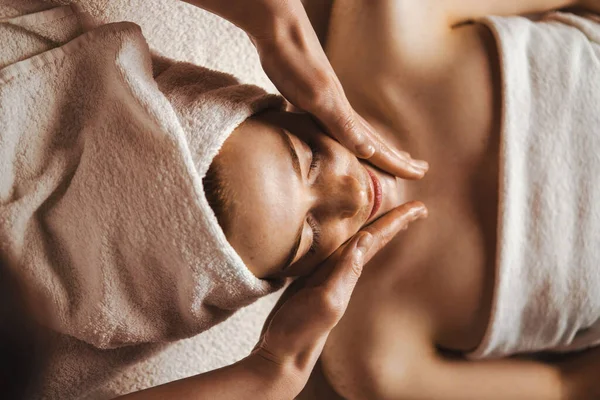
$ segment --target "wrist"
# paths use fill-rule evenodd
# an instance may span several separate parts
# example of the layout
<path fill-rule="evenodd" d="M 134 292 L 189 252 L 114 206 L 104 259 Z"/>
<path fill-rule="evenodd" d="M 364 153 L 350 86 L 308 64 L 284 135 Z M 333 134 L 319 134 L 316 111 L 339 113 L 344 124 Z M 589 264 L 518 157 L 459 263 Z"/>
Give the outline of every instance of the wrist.
<path fill-rule="evenodd" d="M 259 348 L 254 351 L 247 357 L 240 361 L 246 369 L 257 375 L 263 382 L 263 384 L 269 393 L 273 394 L 273 398 L 282 399 L 294 399 L 300 392 L 306 383 L 309 374 L 299 370 L 292 361 L 280 360 L 276 360 L 264 350 Z M 263 398 L 270 398 L 270 396 L 266 396 Z"/>

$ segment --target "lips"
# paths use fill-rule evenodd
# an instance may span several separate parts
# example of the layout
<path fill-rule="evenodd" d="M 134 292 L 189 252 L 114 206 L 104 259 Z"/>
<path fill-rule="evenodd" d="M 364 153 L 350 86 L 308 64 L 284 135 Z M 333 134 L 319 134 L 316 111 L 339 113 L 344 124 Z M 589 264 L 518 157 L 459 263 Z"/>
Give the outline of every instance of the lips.
<path fill-rule="evenodd" d="M 372 183 L 373 193 L 373 206 L 367 221 L 369 220 L 376 214 L 380 207 L 382 202 L 382 188 L 381 184 L 379 180 L 371 170 L 367 168 L 365 168 L 370 178 Z"/>

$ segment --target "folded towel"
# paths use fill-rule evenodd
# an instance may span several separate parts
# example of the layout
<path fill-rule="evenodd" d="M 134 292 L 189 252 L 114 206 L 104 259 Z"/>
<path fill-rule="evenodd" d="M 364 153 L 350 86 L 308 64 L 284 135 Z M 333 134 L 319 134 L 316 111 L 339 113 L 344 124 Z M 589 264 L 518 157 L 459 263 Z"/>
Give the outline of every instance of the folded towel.
<path fill-rule="evenodd" d="M 600 179 L 600 157 L 600 20 L 592 16 L 585 17 L 567 13 L 549 13 L 536 22 L 523 17 L 490 17 L 483 20 L 496 37 L 500 54 L 503 86 L 503 106 L 498 257 L 493 311 L 486 335 L 479 347 L 470 356 L 474 358 L 504 357 L 518 353 L 531 353 L 545 351 L 576 351 L 600 344 L 600 252 L 597 245 L 600 228 Z"/>
<path fill-rule="evenodd" d="M 0 69 L 0 251 L 9 261 L 9 266 L 25 285 L 34 303 L 45 304 L 53 313 L 38 317 L 60 335 L 59 346 L 55 359 L 61 366 L 60 379 L 48 378 L 47 396 L 65 398 L 78 396 L 89 388 L 90 376 L 106 376 L 106 367 L 121 366 L 120 360 L 134 361 L 137 353 L 135 345 L 153 352 L 158 342 L 192 336 L 229 317 L 235 310 L 280 287 L 281 283 L 256 280 L 229 245 L 203 195 L 202 178 L 226 137 L 249 116 L 268 107 L 283 107 L 282 100 L 253 86 L 240 85 L 233 77 L 183 63 L 163 62 L 154 66 L 161 73 L 154 78 L 149 50 L 138 26 L 129 22 L 101 26 L 66 43 Z M 57 18 L 55 9 L 34 16 L 39 20 Z M 19 24 L 14 18 L 1 24 Z"/>

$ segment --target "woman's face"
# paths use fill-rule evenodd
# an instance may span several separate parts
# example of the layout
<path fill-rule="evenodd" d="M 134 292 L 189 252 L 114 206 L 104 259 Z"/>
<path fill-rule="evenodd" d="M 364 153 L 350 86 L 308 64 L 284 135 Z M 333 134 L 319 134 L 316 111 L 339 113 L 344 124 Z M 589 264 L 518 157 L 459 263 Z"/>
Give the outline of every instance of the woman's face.
<path fill-rule="evenodd" d="M 283 112 L 268 112 L 244 122 L 227 140 L 215 161 L 219 164 L 220 178 L 226 188 L 229 206 L 225 211 L 229 229 L 227 237 L 232 246 L 253 273 L 259 278 L 306 275 L 362 227 L 403 202 L 402 181 L 360 160 L 321 130 L 308 115 Z"/>

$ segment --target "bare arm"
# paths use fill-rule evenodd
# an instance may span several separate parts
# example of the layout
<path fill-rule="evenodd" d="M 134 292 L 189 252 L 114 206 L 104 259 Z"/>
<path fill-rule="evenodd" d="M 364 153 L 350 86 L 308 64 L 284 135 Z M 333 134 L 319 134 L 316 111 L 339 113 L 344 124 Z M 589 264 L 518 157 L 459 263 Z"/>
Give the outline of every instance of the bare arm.
<path fill-rule="evenodd" d="M 283 400 L 295 398 L 304 386 L 321 352 L 328 335 L 344 313 L 355 285 L 361 274 L 363 265 L 367 262 L 401 230 L 405 229 L 409 223 L 426 215 L 426 208 L 420 202 L 410 202 L 392 210 L 362 230 L 342 246 L 310 275 L 298 278 L 286 289 L 266 321 L 258 343 L 250 356 L 230 366 L 135 393 L 119 398 L 123 400 L 146 400 L 172 398 L 184 400 L 201 399 L 229 400 L 246 399 Z"/>
<path fill-rule="evenodd" d="M 570 357 L 560 363 L 548 363 L 511 359 L 472 362 L 468 361 L 450 361 L 437 358 L 421 364 L 420 374 L 414 373 L 407 379 L 396 379 L 380 383 L 381 391 L 378 398 L 388 400 L 414 399 L 425 400 L 537 400 L 592 400 L 600 398 L 600 385 L 598 381 L 598 372 L 600 368 L 600 349 L 594 349 Z M 393 364 L 388 366 L 393 370 Z"/>
<path fill-rule="evenodd" d="M 461 359 L 450 359 L 440 355 L 433 346 L 435 329 L 431 329 L 426 309 L 421 310 L 413 295 L 408 296 L 414 301 L 384 302 L 374 307 L 365 305 L 364 294 L 359 288 L 353 299 L 355 306 L 350 308 L 338 326 L 332 333 L 321 358 L 324 373 L 330 386 L 343 397 L 349 400 L 365 399 L 376 400 L 582 400 L 600 399 L 600 383 L 598 379 L 600 368 L 600 347 L 578 354 L 555 357 L 549 362 L 519 359 L 514 358 L 484 361 L 469 361 Z"/>
<path fill-rule="evenodd" d="M 600 366 L 600 349 L 574 356 L 560 363 L 547 363 L 536 361 L 509 359 L 482 361 L 448 360 L 438 355 L 429 344 L 421 338 L 407 336 L 399 329 L 391 330 L 384 328 L 388 335 L 377 334 L 377 341 L 369 341 L 369 352 L 361 352 L 360 346 L 352 349 L 352 363 L 345 364 L 343 373 L 344 381 L 335 380 L 330 372 L 330 380 L 336 390 L 350 400 L 365 398 L 377 400 L 591 400 L 600 398 L 600 384 L 597 379 Z"/>
<path fill-rule="evenodd" d="M 423 177 L 429 165 L 425 162 L 412 159 L 407 153 L 396 150 L 383 141 L 370 125 L 353 110 L 322 48 L 318 34 L 313 28 L 301 0 L 227 0 L 182 0 L 196 6 L 203 8 L 228 20 L 245 31 L 257 49 L 264 71 L 284 97 L 294 106 L 311 114 L 319 120 L 328 133 L 360 158 L 368 159 L 373 164 L 397 176 L 408 179 L 418 179 Z M 327 1 L 317 9 L 313 7 L 310 12 L 328 10 Z"/>
<path fill-rule="evenodd" d="M 290 371 L 286 371 L 283 367 L 268 361 L 257 355 L 252 355 L 236 363 L 214 371 L 179 380 L 121 397 L 114 400 L 125 400 L 182 399 L 214 399 L 233 400 L 246 398 L 251 399 L 259 398 L 269 400 L 292 399 L 299 389 L 297 380 Z"/>
<path fill-rule="evenodd" d="M 406 382 L 406 387 L 399 388 L 399 393 L 393 393 L 386 399 L 403 399 L 408 391 L 409 398 L 445 400 L 455 399 L 470 400 L 567 400 L 563 387 L 563 382 L 559 368 L 550 365 L 531 361 L 507 360 L 473 362 L 465 361 L 449 361 L 438 359 L 429 364 L 426 368 L 427 381 Z"/>
<path fill-rule="evenodd" d="M 600 383 L 598 379 L 600 368 L 600 347 L 577 354 L 564 356 L 560 361 L 546 362 L 511 358 L 485 361 L 451 360 L 440 355 L 433 347 L 426 330 L 418 328 L 419 320 L 402 320 L 393 325 L 399 311 L 387 311 L 387 318 L 373 317 L 356 330 L 361 337 L 370 339 L 339 349 L 338 354 L 344 354 L 343 364 L 337 368 L 343 367 L 344 381 L 329 379 L 335 388 L 349 399 L 367 398 L 377 400 L 571 400 L 591 400 L 600 398 Z M 330 365 L 329 378 L 335 378 L 335 366 Z M 327 352 L 322 355 L 331 358 L 336 355 Z M 345 339 L 342 334 L 341 341 Z"/>

